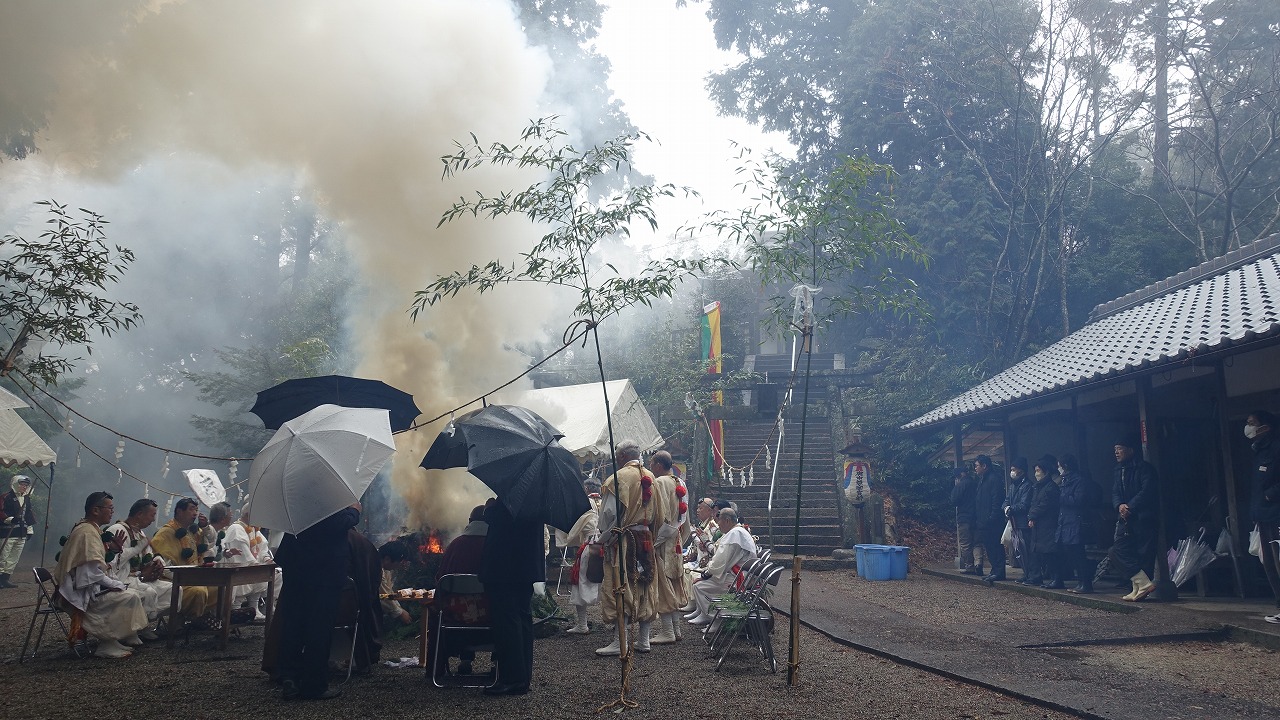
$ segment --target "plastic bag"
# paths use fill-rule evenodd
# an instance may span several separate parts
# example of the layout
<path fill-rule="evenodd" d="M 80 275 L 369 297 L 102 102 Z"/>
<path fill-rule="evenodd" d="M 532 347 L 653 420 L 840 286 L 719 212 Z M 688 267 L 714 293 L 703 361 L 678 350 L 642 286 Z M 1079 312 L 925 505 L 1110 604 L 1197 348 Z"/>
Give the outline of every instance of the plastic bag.
<path fill-rule="evenodd" d="M 1234 555 L 1232 547 L 1232 539 L 1229 531 L 1224 527 L 1219 534 L 1215 548 L 1215 554 L 1222 556 L 1229 555 Z"/>
<path fill-rule="evenodd" d="M 1013 533 L 1013 529 L 1011 520 L 1007 522 L 999 542 L 1003 545 L 1005 545 L 1012 543 Z"/>
<path fill-rule="evenodd" d="M 1248 549 L 1250 554 L 1261 559 L 1261 544 L 1259 527 L 1256 523 L 1249 536 L 1249 547 Z"/>

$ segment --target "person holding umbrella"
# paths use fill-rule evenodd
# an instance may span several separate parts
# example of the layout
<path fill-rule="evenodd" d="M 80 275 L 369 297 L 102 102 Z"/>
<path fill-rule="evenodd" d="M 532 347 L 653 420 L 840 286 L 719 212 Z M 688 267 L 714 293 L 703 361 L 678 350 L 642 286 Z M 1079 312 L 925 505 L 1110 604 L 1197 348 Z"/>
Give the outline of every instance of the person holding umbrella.
<path fill-rule="evenodd" d="M 328 666 L 334 622 L 337 616 L 341 593 L 351 573 L 351 553 L 347 531 L 357 526 L 360 518 L 360 504 L 356 503 L 295 534 L 286 533 L 275 558 L 283 571 L 284 585 L 279 603 L 278 617 L 281 623 L 278 669 L 282 684 L 282 700 L 331 699 L 341 695 L 340 688 L 328 688 Z"/>
<path fill-rule="evenodd" d="M 489 601 L 489 613 L 497 675 L 496 683 L 482 691 L 487 695 L 521 695 L 529 692 L 532 676 L 533 652 L 533 630 L 531 604 L 534 583 L 545 582 L 545 561 L 543 537 L 543 522 L 515 517 L 504 502 L 494 499 L 487 503 L 483 517 L 488 526 L 479 575 Z"/>

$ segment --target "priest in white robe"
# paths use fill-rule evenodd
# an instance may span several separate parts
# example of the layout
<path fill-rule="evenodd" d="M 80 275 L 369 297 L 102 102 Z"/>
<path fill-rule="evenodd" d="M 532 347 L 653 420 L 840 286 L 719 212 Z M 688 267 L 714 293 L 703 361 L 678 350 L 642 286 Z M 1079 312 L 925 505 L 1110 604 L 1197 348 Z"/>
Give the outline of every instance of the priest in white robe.
<path fill-rule="evenodd" d="M 241 512 L 240 520 L 225 527 L 221 541 L 222 561 L 224 565 L 243 565 L 258 564 L 272 561 L 267 541 L 258 528 L 251 525 L 249 510 L 247 506 Z M 255 612 L 255 620 L 265 620 L 265 615 L 259 605 L 259 601 L 267 596 L 268 584 L 264 582 L 237 586 L 233 590 L 233 607 L 239 607 L 247 603 Z M 211 512 L 211 523 L 218 510 L 216 506 Z M 277 576 L 281 572 L 277 569 Z M 277 582 L 279 588 L 279 576 Z"/>
<path fill-rule="evenodd" d="M 147 498 L 137 500 L 131 507 L 128 517 L 109 526 L 106 532 L 115 537 L 122 532 L 126 535 L 121 552 L 111 560 L 111 575 L 141 596 L 148 619 L 154 624 L 168 614 L 171 604 L 172 583 L 160 577 L 164 567 L 163 560 L 155 554 L 145 530 L 154 523 L 157 513 L 157 502 Z M 150 626 L 138 634 L 143 640 L 152 640 L 158 637 Z"/>
<path fill-rule="evenodd" d="M 99 641 L 95 654 L 102 657 L 117 658 L 128 657 L 132 652 L 126 644 L 136 646 L 142 642 L 137 633 L 148 625 L 141 595 L 110 575 L 110 560 L 123 549 L 126 535 L 122 533 L 104 541 L 102 528 L 110 523 L 114 510 L 112 495 L 102 491 L 89 494 L 85 504 L 85 518 L 74 527 L 58 556 L 54 579 L 58 586 L 59 603 L 82 612 L 81 628 Z"/>
<path fill-rule="evenodd" d="M 735 583 L 743 565 L 757 556 L 757 546 L 749 531 L 739 523 L 736 512 L 731 508 L 720 509 L 716 519 L 721 535 L 715 552 L 701 579 L 693 585 L 694 600 L 697 606 L 697 614 L 688 620 L 695 625 L 705 625 L 711 622 L 710 602 Z"/>

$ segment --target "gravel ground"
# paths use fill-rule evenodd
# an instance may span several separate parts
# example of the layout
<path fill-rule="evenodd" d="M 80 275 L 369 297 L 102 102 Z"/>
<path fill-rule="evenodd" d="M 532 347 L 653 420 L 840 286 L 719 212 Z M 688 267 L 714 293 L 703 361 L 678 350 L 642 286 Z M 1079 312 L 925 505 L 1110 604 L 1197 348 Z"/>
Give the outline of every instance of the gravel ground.
<path fill-rule="evenodd" d="M 189 645 L 166 650 L 162 643 L 149 645 L 127 660 L 77 659 L 50 643 L 35 660 L 20 664 L 13 662 L 27 629 L 31 608 L 0 609 L 0 654 L 9 704 L 22 697 L 20 711 L 10 705 L 3 715 L 27 718 L 62 718 L 108 711 L 118 718 L 222 718 L 242 713 L 309 718 L 469 718 L 490 715 L 507 718 L 554 718 L 597 717 L 597 707 L 617 697 L 618 661 L 596 657 L 592 651 L 609 640 L 602 631 L 585 637 L 561 634 L 535 642 L 535 680 L 533 692 L 523 697 L 485 698 L 475 689 L 434 689 L 418 669 L 375 668 L 370 675 L 353 679 L 339 700 L 282 704 L 257 666 L 262 647 L 261 628 L 247 628 L 222 651 L 215 650 L 213 635 L 194 635 Z M 763 718 L 809 718 L 817 714 L 837 718 L 1061 718 L 1066 716 L 990 691 L 955 682 L 840 646 L 815 633 L 802 631 L 800 686 L 787 688 L 784 669 L 771 675 L 758 655 L 748 648 L 736 651 L 719 674 L 713 671 L 706 647 L 688 631 L 684 641 L 637 657 L 630 696 L 641 705 L 624 716 L 636 718 L 721 718 L 745 712 Z M 417 654 L 417 641 L 401 641 L 384 646 L 383 659 Z M 785 618 L 780 617 L 774 637 L 780 656 L 786 653 Z M 907 598 L 898 602 L 923 602 L 923 598 Z"/>
<path fill-rule="evenodd" d="M 1280 686 L 1277 682 L 1277 655 L 1275 651 L 1241 643 L 1186 642 L 1174 644 L 1146 644 L 1112 647 L 1080 647 L 1082 663 L 1117 668 L 1167 680 L 1173 677 L 1180 679 L 1182 684 L 1208 695 L 1216 695 L 1257 702 L 1280 708 Z"/>

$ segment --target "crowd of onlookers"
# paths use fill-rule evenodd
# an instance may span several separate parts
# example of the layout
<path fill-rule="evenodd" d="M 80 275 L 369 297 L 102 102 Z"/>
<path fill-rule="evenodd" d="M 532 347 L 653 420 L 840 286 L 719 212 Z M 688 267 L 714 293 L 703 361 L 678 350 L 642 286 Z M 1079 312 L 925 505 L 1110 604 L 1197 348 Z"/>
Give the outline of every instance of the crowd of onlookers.
<path fill-rule="evenodd" d="M 963 573 L 981 576 L 988 584 L 1006 580 L 1007 566 L 1020 567 L 1024 572 L 1018 583 L 1052 589 L 1067 589 L 1074 593 L 1093 593 L 1097 565 L 1086 551 L 1086 545 L 1101 544 L 1112 572 L 1129 581 L 1131 590 L 1121 599 L 1140 602 L 1156 591 L 1156 564 L 1163 565 L 1160 575 L 1168 577 L 1169 568 L 1157 547 L 1161 487 L 1155 466 L 1142 458 L 1142 440 L 1134 434 L 1117 438 L 1113 448 L 1115 462 L 1109 487 L 1105 488 L 1084 473 L 1075 455 L 1044 455 L 1029 466 L 1025 458 L 1015 458 L 1006 471 L 986 455 L 978 455 L 970 467 L 957 467 L 953 472 L 952 499 L 956 508 L 957 566 Z M 1280 474 L 1272 439 L 1275 415 L 1259 409 L 1249 414 L 1243 431 L 1252 451 L 1249 498 L 1249 519 L 1254 525 L 1256 553 L 1280 610 L 1280 562 L 1276 556 L 1280 540 Z M 1099 530 L 1114 521 L 1109 543 L 1097 543 Z M 1279 612 L 1264 618 L 1269 623 L 1280 624 Z"/>

